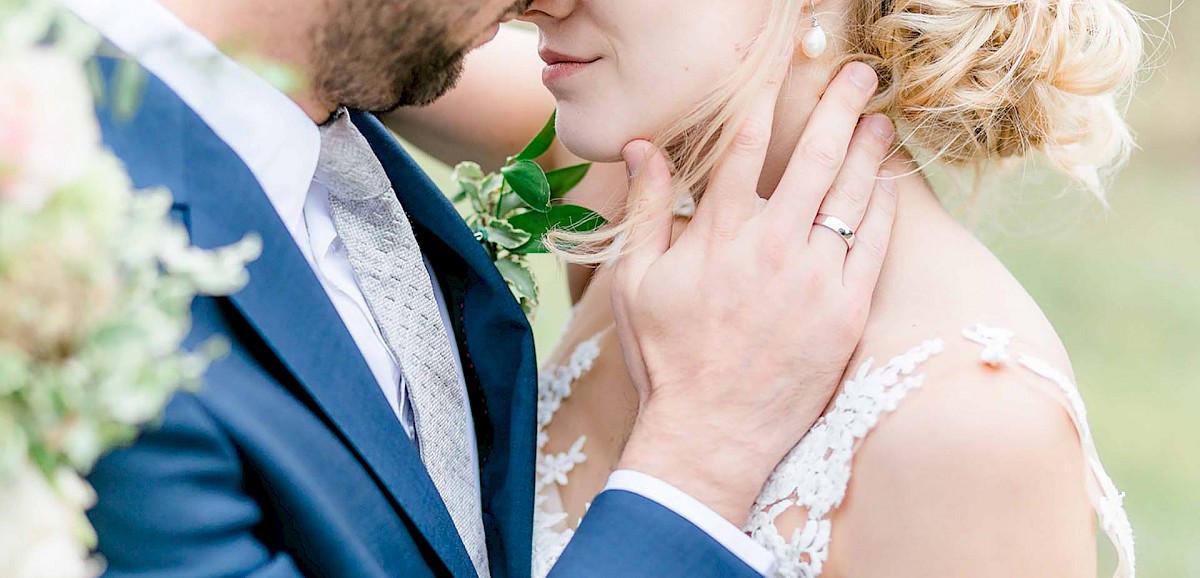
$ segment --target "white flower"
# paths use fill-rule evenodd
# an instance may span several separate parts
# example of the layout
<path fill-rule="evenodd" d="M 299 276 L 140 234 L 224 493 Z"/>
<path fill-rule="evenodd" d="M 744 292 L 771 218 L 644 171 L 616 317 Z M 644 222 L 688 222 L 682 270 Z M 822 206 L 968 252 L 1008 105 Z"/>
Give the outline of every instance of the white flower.
<path fill-rule="evenodd" d="M 35 211 L 57 190 L 78 181 L 88 169 L 99 151 L 100 133 L 94 114 L 92 94 L 79 64 L 50 48 L 30 48 L 0 55 L 0 122 L 0 201 Z"/>
<path fill-rule="evenodd" d="M 79 57 L 95 39 L 95 33 L 57 19 L 58 0 L 18 0 L 0 20 L 0 224 L 0 576 L 18 578 L 90 578 L 99 572 L 89 553 L 97 538 L 84 513 L 96 501 L 93 491 L 75 471 L 88 471 L 106 449 L 134 440 L 140 425 L 156 418 L 175 391 L 196 386 L 208 364 L 228 349 L 214 339 L 191 352 L 180 350 L 190 324 L 189 305 L 197 294 L 221 295 L 238 290 L 249 280 L 244 266 L 259 255 L 262 243 L 256 236 L 224 249 L 205 251 L 191 247 L 185 230 L 168 218 L 172 199 L 166 190 L 136 194 L 121 161 L 102 147 L 91 96 Z M 45 28 L 56 21 L 54 44 L 40 44 Z"/>
<path fill-rule="evenodd" d="M 84 481 L 72 472 L 63 470 L 57 477 L 58 489 L 51 486 L 42 474 L 26 463 L 11 476 L 0 482 L 0 530 L 0 568 L 5 568 L 5 575 L 15 578 L 89 578 L 98 575 L 97 564 L 89 558 L 86 544 L 93 536 L 84 515 L 85 509 L 95 498 Z"/>

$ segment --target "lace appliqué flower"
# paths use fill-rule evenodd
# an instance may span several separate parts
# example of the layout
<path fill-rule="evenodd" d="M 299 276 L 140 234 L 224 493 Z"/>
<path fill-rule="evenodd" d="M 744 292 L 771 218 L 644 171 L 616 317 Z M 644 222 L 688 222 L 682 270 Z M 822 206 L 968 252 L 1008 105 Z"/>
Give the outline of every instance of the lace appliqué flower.
<path fill-rule="evenodd" d="M 830 411 L 821 418 L 775 470 L 760 495 L 744 529 L 777 557 L 776 578 L 815 578 L 821 574 L 828 557 L 832 531 L 832 515 L 846 497 L 854 454 L 863 439 L 875 428 L 883 414 L 894 411 L 906 395 L 923 384 L 923 376 L 913 375 L 919 366 L 944 350 L 944 342 L 935 338 L 872 370 L 872 360 L 862 364 L 854 378 L 847 381 Z M 534 534 L 533 577 L 545 578 L 574 535 L 561 503 L 549 503 L 558 500 L 557 488 L 566 485 L 570 471 L 586 459 L 582 437 L 566 452 L 545 457 L 542 452 L 547 442 L 544 431 L 565 398 L 570 396 L 573 382 L 589 370 L 600 353 L 602 333 L 579 345 L 565 366 L 543 373 L 539 381 L 538 430 L 539 456 Z M 1085 450 L 1089 473 L 1089 492 L 1102 527 L 1117 548 L 1118 559 L 1117 577 L 1134 578 L 1135 558 L 1132 529 L 1123 506 L 1123 498 L 1100 463 L 1088 425 L 1083 399 L 1070 379 L 1039 359 L 1021 354 L 1018 364 L 1055 384 L 1065 397 L 1065 406 L 1078 431 Z M 1015 336 L 1012 331 L 980 325 L 963 331 L 963 337 L 982 346 L 981 361 L 994 368 L 1011 363 L 1009 349 Z M 779 517 L 794 507 L 803 512 L 807 520 L 786 541 L 775 524 Z"/>
<path fill-rule="evenodd" d="M 756 502 L 745 529 L 756 540 L 774 554 L 777 560 L 775 576 L 779 578 L 811 578 L 819 576 L 828 557 L 832 525 L 830 515 L 842 502 L 846 496 L 854 453 L 860 442 L 877 424 L 883 414 L 895 410 L 902 399 L 912 390 L 921 386 L 924 377 L 912 375 L 918 366 L 945 349 L 942 340 L 930 340 L 872 371 L 873 359 L 863 363 L 854 377 L 846 382 L 832 409 L 819 419 L 797 446 L 793 448 L 772 474 Z M 779 532 L 775 521 L 791 508 L 801 508 L 806 514 L 807 521 L 786 540 Z"/>
<path fill-rule="evenodd" d="M 1016 334 L 1010 330 L 990 327 L 977 323 L 974 329 L 964 329 L 962 333 L 965 338 L 983 346 L 981 354 L 981 361 L 992 367 L 1000 367 L 1010 362 L 1011 358 L 1008 352 L 1008 348 Z"/>
<path fill-rule="evenodd" d="M 567 486 L 570 472 L 578 465 L 585 462 L 587 457 L 583 450 L 586 443 L 586 437 L 581 435 L 567 451 L 548 455 L 544 450 L 549 441 L 546 430 L 565 399 L 570 397 L 575 382 L 592 368 L 601 351 L 599 344 L 606 334 L 606 330 L 579 344 L 563 366 L 540 372 L 537 411 L 537 451 L 534 524 L 533 576 L 542 577 L 547 575 L 575 534 L 568 521 L 568 516 L 561 506 L 552 510 L 547 503 L 552 492 L 556 492 L 558 486 Z"/>

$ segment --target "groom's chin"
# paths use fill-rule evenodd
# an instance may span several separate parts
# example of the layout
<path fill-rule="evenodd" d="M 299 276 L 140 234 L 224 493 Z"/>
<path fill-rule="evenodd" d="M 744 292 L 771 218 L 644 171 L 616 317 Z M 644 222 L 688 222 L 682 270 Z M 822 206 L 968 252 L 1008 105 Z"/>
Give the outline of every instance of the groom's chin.
<path fill-rule="evenodd" d="M 349 108 L 362 110 L 377 114 L 385 114 L 400 108 L 425 106 L 431 104 L 452 90 L 460 80 L 464 69 L 464 57 L 459 54 L 439 59 L 429 61 L 414 69 L 397 70 L 390 76 L 391 80 L 389 84 L 376 84 L 375 89 L 356 94 L 349 92 L 342 94 L 341 104 Z M 376 71 L 377 78 L 383 79 L 385 75 Z M 375 95 L 368 97 L 369 92 Z"/>

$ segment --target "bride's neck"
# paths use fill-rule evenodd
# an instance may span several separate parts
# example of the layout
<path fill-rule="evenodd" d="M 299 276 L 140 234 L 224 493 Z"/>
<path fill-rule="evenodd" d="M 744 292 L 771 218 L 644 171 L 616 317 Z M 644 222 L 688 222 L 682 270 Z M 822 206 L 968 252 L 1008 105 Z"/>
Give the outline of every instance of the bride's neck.
<path fill-rule="evenodd" d="M 779 184 L 811 115 L 815 109 L 825 88 L 832 79 L 834 71 L 828 70 L 814 63 L 795 67 L 784 85 L 776 107 L 771 142 L 758 186 L 759 195 L 767 199 Z"/>
<path fill-rule="evenodd" d="M 905 149 L 892 150 L 888 169 L 895 174 L 899 204 L 893 237 L 894 243 L 886 258 L 891 267 L 886 267 L 880 285 L 892 289 L 905 286 L 900 280 L 908 260 L 920 257 L 909 253 L 918 253 L 937 243 L 913 242 L 914 238 L 927 240 L 944 232 L 944 227 L 953 221 L 925 178 Z M 758 186 L 759 195 L 767 199 L 778 185 L 789 164 L 810 117 L 816 108 L 822 94 L 837 71 L 811 61 L 795 68 L 784 88 L 776 109 L 772 138 Z M 876 294 L 882 299 L 891 299 L 893 291 L 886 290 Z"/>

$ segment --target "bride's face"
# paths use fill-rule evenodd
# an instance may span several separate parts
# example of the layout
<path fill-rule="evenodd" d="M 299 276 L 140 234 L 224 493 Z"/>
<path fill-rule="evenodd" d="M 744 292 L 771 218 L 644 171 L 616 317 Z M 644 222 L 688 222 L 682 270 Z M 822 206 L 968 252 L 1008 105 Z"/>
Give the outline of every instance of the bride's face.
<path fill-rule="evenodd" d="M 557 100 L 559 136 L 573 153 L 590 160 L 609 161 L 618 159 L 624 145 L 635 138 L 649 138 L 672 121 L 684 115 L 734 70 L 742 54 L 762 25 L 770 7 L 769 0 L 534 0 L 522 18 L 537 25 L 541 32 L 540 52 L 547 64 L 542 79 Z"/>

